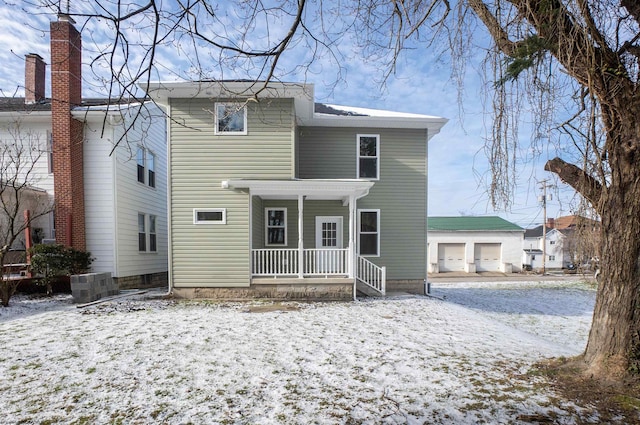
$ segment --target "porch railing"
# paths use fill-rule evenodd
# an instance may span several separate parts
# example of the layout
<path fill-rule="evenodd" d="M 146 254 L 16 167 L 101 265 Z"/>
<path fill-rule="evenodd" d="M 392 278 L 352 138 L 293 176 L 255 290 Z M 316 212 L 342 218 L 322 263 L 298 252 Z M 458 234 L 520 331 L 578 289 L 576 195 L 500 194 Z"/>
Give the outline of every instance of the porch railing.
<path fill-rule="evenodd" d="M 252 275 L 257 276 L 293 276 L 300 275 L 300 267 L 302 267 L 302 275 L 307 276 L 319 275 L 323 276 L 330 275 L 349 275 L 348 253 L 349 249 L 303 249 L 302 262 L 300 262 L 300 250 L 295 249 L 252 249 Z"/>
<path fill-rule="evenodd" d="M 379 292 L 383 295 L 385 295 L 386 289 L 386 267 L 380 267 L 363 257 L 358 256 L 356 260 L 356 278 L 368 286 Z"/>

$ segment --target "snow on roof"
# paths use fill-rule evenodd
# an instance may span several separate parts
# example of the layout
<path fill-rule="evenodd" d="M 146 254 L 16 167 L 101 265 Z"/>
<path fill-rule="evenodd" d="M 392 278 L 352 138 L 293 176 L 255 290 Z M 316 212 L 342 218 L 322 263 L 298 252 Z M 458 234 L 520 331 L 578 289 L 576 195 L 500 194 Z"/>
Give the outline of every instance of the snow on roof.
<path fill-rule="evenodd" d="M 427 115 L 393 111 L 365 108 L 331 104 L 319 104 L 328 107 L 323 109 L 316 108 L 316 115 L 324 115 L 328 116 L 333 115 L 360 116 L 378 117 L 399 118 L 439 119 L 442 117 Z"/>

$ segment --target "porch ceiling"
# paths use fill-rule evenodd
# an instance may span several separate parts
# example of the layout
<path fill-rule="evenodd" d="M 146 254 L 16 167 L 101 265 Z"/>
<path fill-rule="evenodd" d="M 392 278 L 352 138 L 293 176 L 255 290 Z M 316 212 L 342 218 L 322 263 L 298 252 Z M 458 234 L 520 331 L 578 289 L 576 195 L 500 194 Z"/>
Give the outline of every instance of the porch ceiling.
<path fill-rule="evenodd" d="M 239 179 L 235 180 L 227 180 L 222 182 L 222 187 L 230 189 L 248 189 L 251 195 L 259 196 L 265 199 L 296 199 L 300 196 L 304 196 L 306 200 L 340 200 L 347 201 L 352 195 L 357 199 L 367 195 L 374 182 L 365 180 L 349 179 L 302 179 L 280 180 L 246 180 Z"/>

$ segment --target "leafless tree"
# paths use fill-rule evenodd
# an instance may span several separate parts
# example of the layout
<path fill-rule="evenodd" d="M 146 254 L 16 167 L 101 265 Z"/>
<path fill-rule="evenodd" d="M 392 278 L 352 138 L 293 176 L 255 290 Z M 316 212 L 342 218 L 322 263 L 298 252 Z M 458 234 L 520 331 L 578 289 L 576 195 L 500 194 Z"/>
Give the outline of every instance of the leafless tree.
<path fill-rule="evenodd" d="M 13 122 L 4 128 L 0 128 L 0 245 L 0 265 L 3 271 L 0 281 L 0 302 L 4 307 L 8 306 L 10 299 L 15 293 L 19 280 L 12 280 L 9 273 L 5 273 L 5 259 L 9 251 L 16 245 L 24 242 L 25 230 L 53 211 L 53 201 L 45 191 L 37 187 L 43 176 L 42 171 L 43 166 L 46 174 L 47 146 L 47 141 L 44 135 L 22 130 L 19 122 Z M 25 211 L 29 211 L 29 215 L 25 215 Z"/>
<path fill-rule="evenodd" d="M 328 2 L 242 0 L 223 2 L 180 0 L 174 2 L 105 0 L 82 2 L 27 0 L 20 4 L 32 13 L 66 12 L 90 28 L 98 20 L 112 31 L 109 44 L 96 44 L 92 65 L 97 76 L 106 75 L 104 81 L 111 96 L 141 96 L 137 86 L 180 69 L 188 69 L 188 79 L 249 78 L 258 82 L 284 78 L 326 58 L 341 62 L 341 43 L 356 47 L 367 60 L 385 64 L 382 79 L 390 78 L 401 55 L 407 49 L 441 49 L 452 54 L 453 74 L 460 83 L 466 65 L 483 53 L 488 97 L 487 108 L 494 115 L 485 147 L 492 173 L 488 189 L 495 205 L 510 204 L 519 167 L 518 151 L 524 138 L 533 154 L 552 152 L 557 156 L 544 166 L 582 195 L 602 218 L 602 270 L 592 328 L 582 361 L 591 375 L 604 378 L 627 376 L 640 370 L 640 232 L 640 99 L 637 92 L 640 60 L 640 3 L 634 0 L 393 0 L 348 0 Z M 531 134 L 521 135 L 522 119 L 531 119 Z M 482 33 L 489 42 L 484 46 Z"/>

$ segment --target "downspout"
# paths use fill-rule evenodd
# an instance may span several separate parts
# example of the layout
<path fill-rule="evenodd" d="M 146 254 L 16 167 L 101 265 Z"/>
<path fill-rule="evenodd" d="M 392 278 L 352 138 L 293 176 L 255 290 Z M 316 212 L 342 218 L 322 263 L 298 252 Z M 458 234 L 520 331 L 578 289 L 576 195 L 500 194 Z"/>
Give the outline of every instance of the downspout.
<path fill-rule="evenodd" d="M 429 138 L 428 129 L 426 129 L 427 135 L 425 143 L 425 217 L 424 223 L 425 241 L 425 273 L 424 286 L 423 291 L 425 295 L 430 295 L 431 291 L 431 287 L 430 282 L 428 282 L 429 253 L 428 246 L 428 144 Z"/>
<path fill-rule="evenodd" d="M 171 212 L 172 214 L 171 205 L 171 162 L 171 139 L 170 135 L 171 125 L 171 109 L 170 102 L 167 98 L 166 112 L 166 134 L 167 144 L 166 142 L 167 151 L 166 155 L 167 159 L 166 165 L 167 198 L 167 243 L 168 265 L 168 282 L 167 295 L 172 295 L 173 283 L 173 277 L 172 267 L 173 263 L 172 248 L 172 224 Z"/>

